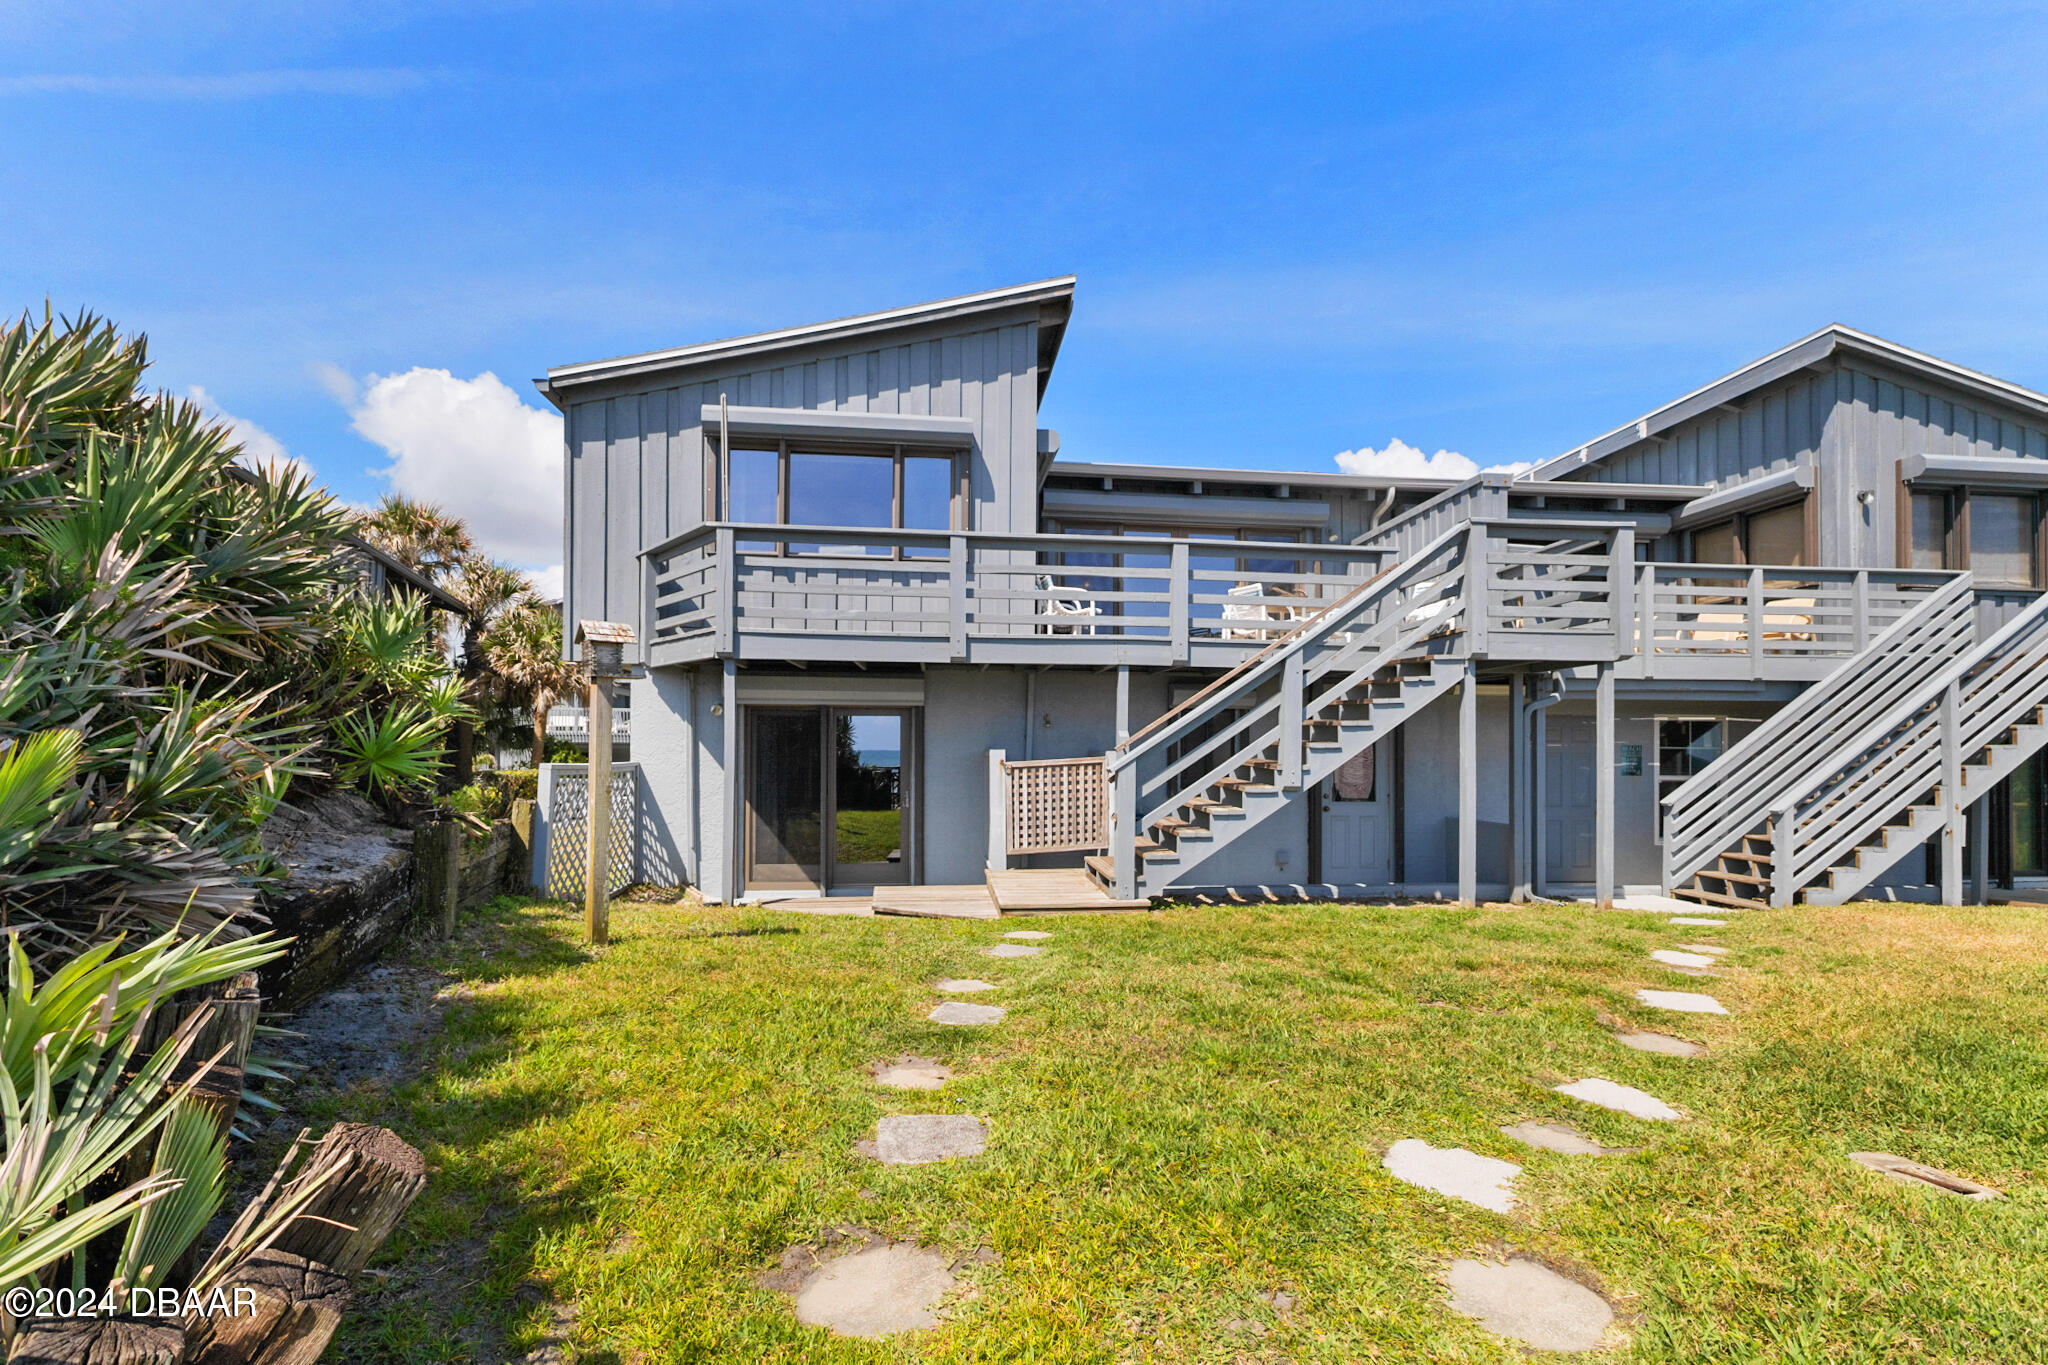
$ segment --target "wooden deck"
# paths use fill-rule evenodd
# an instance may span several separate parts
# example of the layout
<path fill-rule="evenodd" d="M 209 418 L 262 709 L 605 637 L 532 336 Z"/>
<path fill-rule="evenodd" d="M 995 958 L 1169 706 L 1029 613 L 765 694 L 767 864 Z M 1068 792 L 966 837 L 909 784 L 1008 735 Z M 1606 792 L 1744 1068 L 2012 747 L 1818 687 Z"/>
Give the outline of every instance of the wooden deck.
<path fill-rule="evenodd" d="M 1149 899 L 1118 900 L 1110 895 L 1085 871 L 1078 869 L 989 871 L 986 875 L 987 889 L 997 906 L 1006 914 L 1125 911 L 1149 910 Z"/>
<path fill-rule="evenodd" d="M 1149 900 L 1115 900 L 1086 873 L 1076 868 L 990 872 L 984 885 L 931 885 L 877 888 L 868 902 L 876 914 L 987 920 L 1006 915 L 1149 910 Z"/>

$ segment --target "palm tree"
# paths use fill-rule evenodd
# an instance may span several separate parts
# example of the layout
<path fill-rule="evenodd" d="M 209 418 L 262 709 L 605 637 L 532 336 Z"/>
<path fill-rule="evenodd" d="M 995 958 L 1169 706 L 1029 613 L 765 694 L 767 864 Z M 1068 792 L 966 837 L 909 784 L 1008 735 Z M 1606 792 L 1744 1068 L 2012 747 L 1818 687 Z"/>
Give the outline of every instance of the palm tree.
<path fill-rule="evenodd" d="M 445 585 L 477 552 L 464 522 L 433 504 L 386 493 L 372 511 L 358 515 L 358 532 L 383 550 L 436 583 Z"/>
<path fill-rule="evenodd" d="M 547 711 L 556 702 L 570 696 L 586 682 L 581 665 L 562 658 L 562 625 L 559 610 L 532 597 L 506 610 L 484 638 L 484 655 L 491 669 L 531 705 L 534 731 L 533 763 L 537 766 L 545 757 Z M 600 737 L 592 736 L 592 743 L 600 742 Z"/>

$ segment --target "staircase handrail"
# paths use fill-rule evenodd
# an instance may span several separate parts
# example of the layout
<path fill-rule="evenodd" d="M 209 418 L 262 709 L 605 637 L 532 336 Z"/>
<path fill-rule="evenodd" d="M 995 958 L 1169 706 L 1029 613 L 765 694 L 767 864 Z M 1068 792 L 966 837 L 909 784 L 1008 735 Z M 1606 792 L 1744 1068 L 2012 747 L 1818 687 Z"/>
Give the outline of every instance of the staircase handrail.
<path fill-rule="evenodd" d="M 1160 746 L 1180 737 L 1198 720 L 1197 711 L 1205 714 L 1221 708 L 1226 700 L 1264 683 L 1285 664 L 1285 659 L 1329 635 L 1356 611 L 1380 599 L 1384 594 L 1407 586 L 1412 578 L 1443 573 L 1442 567 L 1431 568 L 1431 561 L 1442 550 L 1469 537 L 1469 525 L 1463 522 L 1438 536 L 1420 552 L 1374 575 L 1292 628 L 1269 645 L 1136 732 L 1105 755 L 1106 771 L 1112 775 Z"/>
<path fill-rule="evenodd" d="M 1963 764 L 1998 732 L 2040 703 L 2040 686 L 2010 686 L 2009 669 L 2016 664 L 2048 686 L 2048 675 L 2040 672 L 2048 658 L 2048 635 L 2037 629 L 2048 619 L 2048 597 L 2044 597 L 1931 677 L 1908 699 L 1856 737 L 1848 760 L 1783 798 L 1773 810 L 1780 822 L 1783 876 L 1775 876 L 1777 902 L 1788 902 L 1800 887 L 1832 866 L 1890 820 L 1899 805 L 1931 787 L 1941 788 L 1945 819 L 1961 813 Z M 1827 817 L 1828 809 L 1845 801 L 1849 808 L 1845 816 Z M 1976 708 L 1986 693 L 2003 692 L 1981 711 Z"/>
<path fill-rule="evenodd" d="M 1726 750 L 1700 772 L 1663 798 L 1666 886 L 1675 886 L 1764 819 L 1770 802 L 1780 790 L 1786 767 L 1802 768 L 1805 751 L 1828 741 L 1811 723 L 1815 716 L 1836 705 L 1843 692 L 1865 693 L 1888 684 L 1911 687 L 1911 683 L 1893 676 L 1925 656 L 1923 650 L 1908 644 L 1924 632 L 1966 629 L 1968 623 L 1944 620 L 1967 605 L 1972 581 L 1968 572 L 1957 572 L 1930 592 L 1924 600 L 1795 699 Z M 1687 831 L 1686 816 L 1698 808 L 1704 821 L 1713 807 L 1729 805 L 1731 780 L 1748 787 L 1736 812 L 1698 830 Z M 1789 753 L 1772 753 L 1788 735 L 1800 738 Z M 1769 765 L 1758 775 L 1742 772 L 1755 761 Z"/>
<path fill-rule="evenodd" d="M 2048 596 L 2044 596 L 1983 641 L 1949 663 L 1838 749 L 1846 756 L 1834 769 L 1812 772 L 1780 793 L 1767 807 L 1773 815 L 1785 813 L 1830 777 L 1854 764 L 1861 758 L 1878 758 L 1884 752 L 1879 742 L 1939 700 L 1948 687 L 1999 652 L 2015 636 L 2031 628 L 2048 610 Z"/>

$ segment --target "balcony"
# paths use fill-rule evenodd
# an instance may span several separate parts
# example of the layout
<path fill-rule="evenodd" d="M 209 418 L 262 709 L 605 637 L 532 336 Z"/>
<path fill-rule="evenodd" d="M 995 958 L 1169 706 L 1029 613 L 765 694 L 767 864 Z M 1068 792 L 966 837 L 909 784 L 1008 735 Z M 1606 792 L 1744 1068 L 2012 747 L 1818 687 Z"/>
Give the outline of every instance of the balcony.
<path fill-rule="evenodd" d="M 884 530 L 713 523 L 648 549 L 642 556 L 641 636 L 655 667 L 718 657 L 793 661 L 1233 667 L 1395 564 L 1400 550 L 1327 544 Z M 1950 575 L 1941 572 L 1635 563 L 1632 531 L 1625 524 L 1482 518 L 1440 534 L 1469 537 L 1485 583 L 1483 619 L 1462 611 L 1445 623 L 1451 650 L 1502 662 L 1618 662 L 1620 677 L 1810 680 L 1857 651 Z"/>
<path fill-rule="evenodd" d="M 588 744 L 590 720 L 589 710 L 584 706 L 557 705 L 550 708 L 547 717 L 547 733 L 550 738 L 578 744 Z M 631 713 L 629 708 L 614 707 L 611 718 L 612 736 L 615 743 L 626 743 L 630 741 L 631 729 Z"/>

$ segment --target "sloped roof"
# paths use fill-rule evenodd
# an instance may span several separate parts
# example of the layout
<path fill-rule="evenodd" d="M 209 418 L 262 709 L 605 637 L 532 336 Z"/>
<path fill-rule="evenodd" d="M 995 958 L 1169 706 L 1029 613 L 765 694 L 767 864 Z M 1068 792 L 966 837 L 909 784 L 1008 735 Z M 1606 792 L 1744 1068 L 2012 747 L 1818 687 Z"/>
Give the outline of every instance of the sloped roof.
<path fill-rule="evenodd" d="M 1536 465 L 1516 477 L 1524 481 L 1560 478 L 1720 406 L 1842 353 L 1862 357 L 1937 381 L 1950 388 L 2048 419 L 2048 396 L 1840 324 L 1831 324 L 1580 446 Z"/>
<path fill-rule="evenodd" d="M 1054 362 L 1071 308 L 1076 276 L 1067 275 L 1038 281 L 821 322 L 606 359 L 550 368 L 545 377 L 534 381 L 537 388 L 559 406 L 558 391 L 584 384 L 659 370 L 751 357 L 791 348 L 837 342 L 918 325 L 1003 310 L 1037 302 L 1042 308 L 1038 364 L 1041 394 Z"/>

